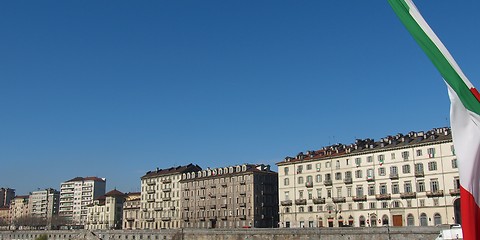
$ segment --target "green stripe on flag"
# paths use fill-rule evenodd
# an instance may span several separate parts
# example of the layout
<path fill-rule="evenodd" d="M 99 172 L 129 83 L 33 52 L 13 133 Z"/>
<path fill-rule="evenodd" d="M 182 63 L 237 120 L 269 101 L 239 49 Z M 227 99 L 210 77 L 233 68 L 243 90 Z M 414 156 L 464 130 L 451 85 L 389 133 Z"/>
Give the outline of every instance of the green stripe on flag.
<path fill-rule="evenodd" d="M 431 39 L 423 30 L 417 22 L 411 15 L 409 11 L 409 7 L 405 0 L 388 0 L 391 6 L 404 25 L 432 62 L 445 80 L 458 95 L 465 108 L 480 115 L 480 105 L 478 101 L 470 91 L 469 87 L 465 83 L 457 72 Z"/>

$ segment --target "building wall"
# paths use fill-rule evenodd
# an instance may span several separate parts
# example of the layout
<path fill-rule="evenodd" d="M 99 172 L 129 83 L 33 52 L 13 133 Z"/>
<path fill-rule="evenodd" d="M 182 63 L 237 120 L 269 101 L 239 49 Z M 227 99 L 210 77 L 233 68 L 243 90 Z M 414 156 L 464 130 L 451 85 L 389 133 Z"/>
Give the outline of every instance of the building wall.
<path fill-rule="evenodd" d="M 456 158 L 449 129 L 435 129 L 428 132 L 410 133 L 409 135 L 386 138 L 379 142 L 366 141 L 350 146 L 331 146 L 323 149 L 324 156 L 313 151 L 300 154 L 295 158 L 288 158 L 279 164 L 280 227 L 337 227 L 342 225 L 371 226 L 393 225 L 398 226 L 433 226 L 439 224 L 450 224 L 460 221 L 455 215 L 454 202 L 458 200 L 458 170 L 455 165 Z M 423 171 L 418 165 L 423 165 Z"/>
<path fill-rule="evenodd" d="M 59 191 L 52 189 L 47 189 L 45 190 L 35 191 L 30 194 L 29 199 L 29 206 L 32 216 L 50 219 L 55 215 L 58 215 L 60 195 Z"/>
<path fill-rule="evenodd" d="M 17 196 L 11 201 L 10 208 L 10 215 L 11 221 L 15 222 L 15 221 L 24 217 L 29 217 L 30 213 L 28 202 L 28 196 Z"/>
<path fill-rule="evenodd" d="M 7 206 L 9 206 L 11 201 L 15 196 L 15 191 L 14 189 L 6 188 L 0 188 L 0 207 Z"/>
<path fill-rule="evenodd" d="M 141 194 L 139 193 L 137 194 L 130 194 L 128 195 L 123 207 L 123 229 L 129 229 L 131 230 L 140 229 L 140 210 L 141 202 L 140 204 Z"/>

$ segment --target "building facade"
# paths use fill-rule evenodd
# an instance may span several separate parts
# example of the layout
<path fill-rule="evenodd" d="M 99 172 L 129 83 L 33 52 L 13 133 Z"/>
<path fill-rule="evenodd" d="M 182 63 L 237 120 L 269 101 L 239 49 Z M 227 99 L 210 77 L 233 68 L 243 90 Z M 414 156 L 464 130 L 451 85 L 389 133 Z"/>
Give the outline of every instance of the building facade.
<path fill-rule="evenodd" d="M 278 177 L 276 172 L 271 171 L 269 166 L 248 164 L 211 169 L 183 174 L 181 182 L 182 186 L 181 211 L 181 215 L 184 228 L 230 228 L 253 227 L 276 227 L 278 222 L 278 200 L 277 196 L 278 182 Z"/>
<path fill-rule="evenodd" d="M 46 219 L 50 219 L 54 216 L 58 215 L 59 210 L 60 192 L 51 188 L 49 188 L 44 190 L 34 191 L 30 194 L 29 199 L 29 206 L 30 212 L 33 217 L 43 218 Z"/>
<path fill-rule="evenodd" d="M 123 193 L 115 189 L 98 198 L 93 201 L 93 203 L 87 206 L 87 219 L 86 223 L 85 228 L 90 230 L 105 229 L 122 229 L 123 206 L 125 199 L 126 195 Z"/>
<path fill-rule="evenodd" d="M 136 192 L 132 193 L 128 193 L 123 207 L 123 229 L 127 229 L 131 230 L 140 229 L 140 219 L 141 193 L 139 192 Z"/>
<path fill-rule="evenodd" d="M 371 139 L 357 140 L 355 144 L 347 145 L 339 144 L 322 148 L 321 150 L 300 153 L 295 157 L 287 157 L 281 162 L 277 163 L 279 172 L 280 227 L 334 227 L 349 225 L 358 227 L 387 225 L 392 226 L 432 226 L 440 224 L 460 223 L 459 198 L 459 184 L 457 162 L 449 128 L 438 128 L 425 132 L 411 132 L 406 135 L 389 136 L 376 141 Z"/>
<path fill-rule="evenodd" d="M 17 220 L 18 221 L 30 216 L 30 212 L 29 205 L 28 200 L 29 202 L 29 197 L 30 196 L 27 195 L 23 196 L 15 196 L 11 202 L 10 205 L 10 218 L 13 224 L 15 224 Z"/>
<path fill-rule="evenodd" d="M 6 207 L 10 206 L 11 199 L 12 200 L 15 196 L 15 191 L 14 189 L 6 188 L 0 188 L 0 207 Z"/>
<path fill-rule="evenodd" d="M 140 203 L 141 207 L 140 220 L 140 228 L 142 229 L 181 228 L 181 215 L 180 196 L 181 188 L 180 181 L 183 173 L 195 172 L 201 170 L 200 166 L 189 164 L 190 165 L 174 167 L 166 169 L 157 169 L 153 171 L 149 171 L 145 175 L 141 177 L 141 198 Z"/>
<path fill-rule="evenodd" d="M 97 198 L 105 194 L 106 180 L 105 178 L 91 177 L 76 177 L 61 184 L 60 194 L 59 215 L 63 217 L 74 225 L 83 225 L 86 221 L 88 212 L 87 207 L 90 204 Z"/>
<path fill-rule="evenodd" d="M 10 208 L 5 206 L 1 207 L 0 208 L 0 229 L 3 230 L 9 229 L 9 227 L 11 223 Z"/>

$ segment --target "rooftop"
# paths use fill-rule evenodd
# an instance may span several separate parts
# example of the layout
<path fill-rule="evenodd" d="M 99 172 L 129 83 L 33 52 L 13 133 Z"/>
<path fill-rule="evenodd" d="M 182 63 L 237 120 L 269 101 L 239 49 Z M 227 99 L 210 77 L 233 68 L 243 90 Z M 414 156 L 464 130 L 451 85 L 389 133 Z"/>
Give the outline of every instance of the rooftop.
<path fill-rule="evenodd" d="M 163 169 L 157 168 L 156 170 L 152 171 L 148 171 L 145 175 L 141 177 L 141 179 L 154 177 L 163 175 L 178 174 L 195 171 L 202 170 L 200 169 L 202 168 L 197 165 L 193 165 L 191 162 L 190 164 L 183 166 L 172 167 L 167 169 Z"/>

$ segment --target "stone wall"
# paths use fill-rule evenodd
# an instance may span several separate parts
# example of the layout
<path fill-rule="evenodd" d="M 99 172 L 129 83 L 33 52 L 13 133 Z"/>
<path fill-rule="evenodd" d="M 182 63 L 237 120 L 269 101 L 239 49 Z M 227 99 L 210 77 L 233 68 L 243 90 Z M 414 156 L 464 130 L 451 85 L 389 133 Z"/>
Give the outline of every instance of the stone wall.
<path fill-rule="evenodd" d="M 315 239 L 330 240 L 338 239 L 361 240 L 409 240 L 416 239 L 420 240 L 435 239 L 442 228 L 438 227 L 379 227 L 375 228 L 329 228 L 307 229 L 216 229 L 153 230 L 131 230 L 127 231 L 123 230 L 95 231 L 91 232 L 86 230 L 58 231 L 0 231 L 0 240 L 33 240 L 43 234 L 47 235 L 49 240 L 156 240 L 183 240 L 187 239 L 204 240 L 265 240 L 269 239 L 288 240 L 311 240 Z"/>

